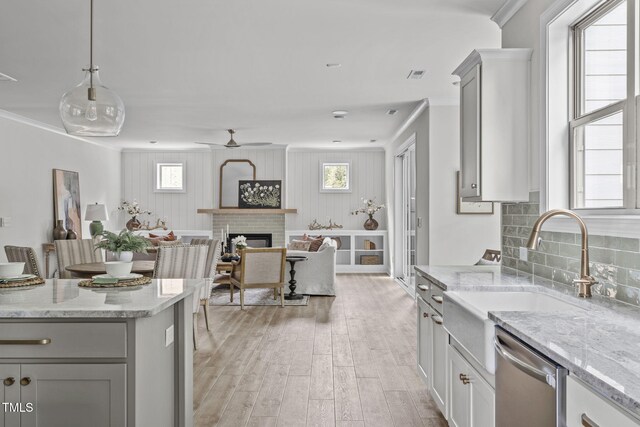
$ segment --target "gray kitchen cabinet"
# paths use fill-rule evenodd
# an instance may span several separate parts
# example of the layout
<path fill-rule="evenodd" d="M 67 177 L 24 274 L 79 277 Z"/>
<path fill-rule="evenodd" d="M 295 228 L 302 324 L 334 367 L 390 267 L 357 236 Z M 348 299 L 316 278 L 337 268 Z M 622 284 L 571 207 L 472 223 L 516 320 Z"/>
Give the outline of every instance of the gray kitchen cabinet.
<path fill-rule="evenodd" d="M 432 358 L 431 387 L 430 389 L 431 395 L 441 412 L 446 418 L 448 415 L 448 404 L 447 399 L 448 393 L 447 386 L 448 382 L 447 365 L 447 352 L 449 336 L 442 324 L 442 317 L 432 308 L 430 308 L 431 328 L 430 337 L 431 335 Z"/>
<path fill-rule="evenodd" d="M 479 49 L 473 51 L 453 73 L 460 77 L 460 196 L 466 201 L 472 202 L 487 201 L 527 201 L 529 197 L 528 166 L 529 136 L 530 60 L 532 49 Z"/>
<path fill-rule="evenodd" d="M 418 296 L 417 299 L 417 318 L 418 340 L 417 347 L 418 353 L 417 362 L 418 372 L 425 383 L 429 386 L 431 379 L 431 355 L 432 351 L 431 346 L 431 337 L 430 335 L 431 329 L 428 304 L 424 301 L 422 297 Z"/>
<path fill-rule="evenodd" d="M 20 375 L 20 364 L 0 364 L 0 379 L 3 383 L 2 394 L 2 399 L 1 401 L 3 406 L 0 413 L 0 427 L 16 427 L 20 425 L 20 414 L 19 410 L 20 398 L 20 389 L 19 385 Z"/>

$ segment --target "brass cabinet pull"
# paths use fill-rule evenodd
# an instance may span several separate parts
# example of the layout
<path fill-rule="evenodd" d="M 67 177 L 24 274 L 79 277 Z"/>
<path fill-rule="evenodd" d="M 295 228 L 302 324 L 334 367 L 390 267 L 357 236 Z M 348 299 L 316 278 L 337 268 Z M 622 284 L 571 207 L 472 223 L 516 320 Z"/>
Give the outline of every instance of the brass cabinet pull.
<path fill-rule="evenodd" d="M 423 317 L 426 318 L 429 316 L 427 312 L 423 312 Z"/>
<path fill-rule="evenodd" d="M 420 284 L 416 286 L 418 287 L 417 288 L 421 291 L 426 292 L 428 291 L 428 287 L 426 285 L 422 285 Z"/>
<path fill-rule="evenodd" d="M 50 344 L 52 340 L 49 338 L 43 338 L 39 339 L 0 339 L 0 345 L 45 345 Z"/>
<path fill-rule="evenodd" d="M 10 386 L 14 384 L 15 382 L 15 378 L 13 377 L 8 377 L 3 380 L 3 384 L 6 386 Z"/>
<path fill-rule="evenodd" d="M 471 382 L 468 375 L 460 373 L 459 375 L 459 379 L 461 380 L 464 385 L 469 384 Z"/>
<path fill-rule="evenodd" d="M 436 303 L 441 304 L 443 303 L 443 297 L 441 296 L 433 296 L 430 298 L 436 302 Z"/>
<path fill-rule="evenodd" d="M 586 414 L 587 413 L 583 413 L 581 416 L 581 423 L 583 427 L 599 427 L 599 425 L 589 418 Z"/>
<path fill-rule="evenodd" d="M 20 384 L 23 386 L 29 385 L 31 382 L 31 378 L 29 377 L 25 377 L 20 380 Z"/>
<path fill-rule="evenodd" d="M 431 318 L 436 324 L 441 325 L 443 324 L 443 318 L 437 315 L 432 315 Z"/>

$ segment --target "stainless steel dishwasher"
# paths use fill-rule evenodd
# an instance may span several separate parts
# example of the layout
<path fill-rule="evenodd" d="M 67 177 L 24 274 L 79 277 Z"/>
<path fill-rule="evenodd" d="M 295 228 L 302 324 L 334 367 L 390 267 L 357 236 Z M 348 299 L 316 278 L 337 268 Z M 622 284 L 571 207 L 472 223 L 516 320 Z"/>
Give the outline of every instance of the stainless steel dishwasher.
<path fill-rule="evenodd" d="M 516 338 L 499 327 L 496 327 L 495 347 L 497 363 L 495 377 L 496 401 L 496 427 L 565 427 L 565 385 L 567 370 L 561 366 L 532 349 Z"/>

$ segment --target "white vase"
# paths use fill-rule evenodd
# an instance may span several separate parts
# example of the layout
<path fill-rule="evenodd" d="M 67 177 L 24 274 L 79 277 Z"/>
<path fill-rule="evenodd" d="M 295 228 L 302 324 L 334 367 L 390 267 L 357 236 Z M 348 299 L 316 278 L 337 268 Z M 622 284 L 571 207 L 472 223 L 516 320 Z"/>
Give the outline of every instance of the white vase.
<path fill-rule="evenodd" d="M 119 254 L 115 252 L 112 253 L 112 254 L 116 261 L 127 262 L 132 262 L 133 258 L 133 252 L 131 251 L 124 251 Z"/>

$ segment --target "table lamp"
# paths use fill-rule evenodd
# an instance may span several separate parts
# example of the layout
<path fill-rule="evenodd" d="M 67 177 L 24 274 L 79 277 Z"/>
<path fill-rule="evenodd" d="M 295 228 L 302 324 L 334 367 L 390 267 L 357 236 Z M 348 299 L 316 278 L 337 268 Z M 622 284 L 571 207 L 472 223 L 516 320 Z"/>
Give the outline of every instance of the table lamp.
<path fill-rule="evenodd" d="M 92 237 L 99 235 L 105 230 L 101 221 L 105 221 L 108 220 L 108 216 L 105 204 L 94 203 L 96 204 L 87 205 L 85 213 L 85 220 L 92 221 L 90 225 L 90 233 Z"/>

